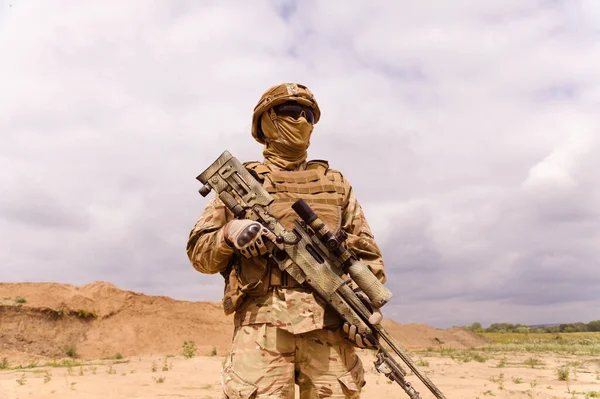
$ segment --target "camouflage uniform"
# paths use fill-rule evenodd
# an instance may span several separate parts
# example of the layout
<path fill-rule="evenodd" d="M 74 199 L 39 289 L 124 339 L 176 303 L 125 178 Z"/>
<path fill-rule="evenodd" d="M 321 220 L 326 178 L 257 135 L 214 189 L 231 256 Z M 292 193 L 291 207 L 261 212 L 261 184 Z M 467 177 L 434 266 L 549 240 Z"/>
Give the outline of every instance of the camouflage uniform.
<path fill-rule="evenodd" d="M 234 312 L 235 329 L 231 353 L 223 369 L 223 390 L 227 398 L 294 398 L 294 381 L 300 386 L 301 398 L 358 398 L 364 382 L 362 364 L 355 352 L 353 344 L 344 338 L 339 317 L 328 310 L 323 302 L 306 288 L 300 286 L 287 274 L 263 257 L 245 258 L 237 255 L 225 241 L 222 227 L 235 217 L 216 196 L 209 201 L 191 233 L 187 246 L 187 253 L 194 268 L 200 272 L 210 274 L 223 273 L 226 283 L 223 303 L 226 314 Z M 290 206 L 296 199 L 303 198 L 332 230 L 343 228 L 349 235 L 347 244 L 383 283 L 386 279 L 381 254 L 350 184 L 340 172 L 330 169 L 326 161 L 303 162 L 294 170 L 283 170 L 265 160 L 265 163 L 252 162 L 244 164 L 274 198 L 268 212 L 278 218 L 286 229 L 291 229 L 297 216 Z"/>

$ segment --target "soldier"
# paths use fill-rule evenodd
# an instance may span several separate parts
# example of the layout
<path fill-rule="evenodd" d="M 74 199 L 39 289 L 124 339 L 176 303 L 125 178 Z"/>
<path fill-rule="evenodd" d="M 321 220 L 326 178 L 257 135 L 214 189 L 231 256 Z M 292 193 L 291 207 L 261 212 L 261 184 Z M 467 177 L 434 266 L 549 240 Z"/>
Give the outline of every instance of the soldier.
<path fill-rule="evenodd" d="M 322 300 L 277 267 L 266 254 L 265 240 L 275 241 L 273 233 L 251 220 L 237 220 L 217 197 L 209 201 L 190 234 L 186 249 L 189 258 L 196 271 L 209 274 L 221 273 L 225 279 L 223 302 L 225 314 L 234 313 L 234 332 L 231 352 L 223 366 L 222 381 L 225 397 L 230 399 L 271 398 L 294 398 L 295 384 L 299 384 L 300 398 L 359 398 L 361 389 L 365 383 L 362 362 L 355 352 L 355 347 L 373 347 L 375 337 L 356 334 L 356 327 L 344 324 L 338 316 L 326 308 Z M 269 210 L 289 230 L 297 216 L 290 206 L 299 198 L 304 199 L 333 231 L 342 228 L 350 235 L 346 243 L 360 261 L 365 263 L 382 283 L 386 280 L 381 253 L 349 182 L 340 172 L 330 168 L 326 160 L 306 161 L 311 134 L 320 117 L 320 109 L 313 95 L 305 85 L 286 83 L 272 87 L 264 93 L 254 109 L 251 135 L 264 146 L 264 162 L 247 162 L 243 165 L 259 180 L 274 199 Z"/>

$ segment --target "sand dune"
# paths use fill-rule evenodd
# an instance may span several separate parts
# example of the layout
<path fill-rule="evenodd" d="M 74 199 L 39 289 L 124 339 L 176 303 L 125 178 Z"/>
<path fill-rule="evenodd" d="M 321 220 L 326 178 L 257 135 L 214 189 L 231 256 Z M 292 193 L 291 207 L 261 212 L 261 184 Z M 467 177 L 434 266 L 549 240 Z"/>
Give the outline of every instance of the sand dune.
<path fill-rule="evenodd" d="M 120 289 L 108 282 L 96 282 L 82 286 L 54 283 L 0 283 L 0 356 L 39 358 L 65 357 L 65 348 L 74 348 L 81 359 L 109 357 L 119 353 L 125 356 L 178 354 L 185 340 L 194 340 L 199 354 L 210 354 L 215 348 L 220 355 L 228 351 L 233 329 L 233 318 L 224 316 L 220 303 L 182 301 L 162 296 L 152 296 Z M 485 345 L 484 339 L 459 328 L 443 330 L 424 325 L 402 325 L 390 320 L 384 320 L 385 328 L 407 349 L 420 349 L 430 347 L 470 348 Z M 14 300 L 20 296 L 27 302 L 19 304 Z"/>

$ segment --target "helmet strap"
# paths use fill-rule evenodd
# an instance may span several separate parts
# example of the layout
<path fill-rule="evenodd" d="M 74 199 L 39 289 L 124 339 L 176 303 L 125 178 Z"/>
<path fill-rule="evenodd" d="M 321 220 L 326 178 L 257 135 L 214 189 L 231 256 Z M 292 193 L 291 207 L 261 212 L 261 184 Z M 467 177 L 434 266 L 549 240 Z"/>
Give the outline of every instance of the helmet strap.
<path fill-rule="evenodd" d="M 278 127 L 278 117 L 273 108 L 272 106 L 268 111 L 269 117 L 275 126 L 277 129 Z"/>

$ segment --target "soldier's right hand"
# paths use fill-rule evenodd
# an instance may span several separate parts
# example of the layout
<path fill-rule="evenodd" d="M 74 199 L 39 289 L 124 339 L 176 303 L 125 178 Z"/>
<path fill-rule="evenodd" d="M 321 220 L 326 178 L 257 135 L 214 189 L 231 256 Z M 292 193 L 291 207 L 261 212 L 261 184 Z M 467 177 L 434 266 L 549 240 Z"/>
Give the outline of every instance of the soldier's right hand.
<path fill-rule="evenodd" d="M 275 234 L 263 226 L 259 222 L 244 219 L 240 220 L 236 219 L 227 223 L 224 227 L 224 238 L 228 245 L 237 249 L 247 258 L 263 255 L 268 251 L 264 239 L 269 239 L 282 250 L 282 245 L 277 243 Z"/>

